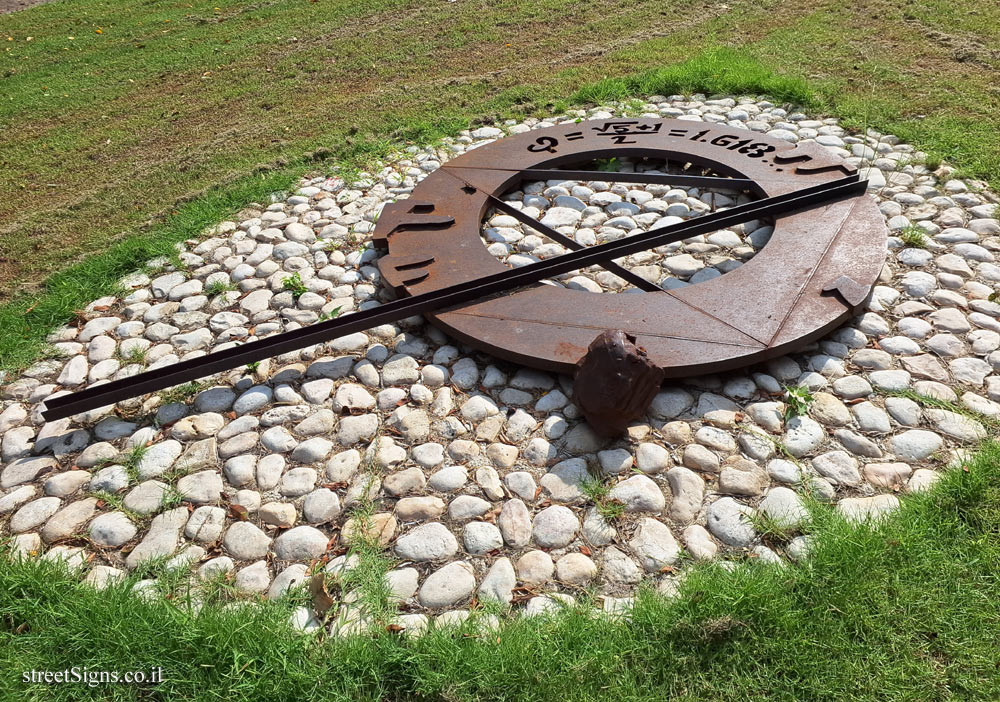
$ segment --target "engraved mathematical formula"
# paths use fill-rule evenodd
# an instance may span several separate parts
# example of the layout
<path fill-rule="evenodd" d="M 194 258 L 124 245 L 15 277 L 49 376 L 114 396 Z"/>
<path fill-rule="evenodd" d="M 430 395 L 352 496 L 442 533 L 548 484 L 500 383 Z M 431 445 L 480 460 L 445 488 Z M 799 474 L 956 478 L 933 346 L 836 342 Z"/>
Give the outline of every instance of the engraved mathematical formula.
<path fill-rule="evenodd" d="M 773 145 L 757 141 L 752 137 L 747 137 L 748 131 L 741 134 L 722 133 L 712 136 L 713 129 L 697 129 L 698 125 L 689 129 L 676 127 L 662 131 L 663 123 L 651 123 L 635 120 L 607 121 L 597 126 L 589 126 L 590 134 L 582 130 L 565 134 L 561 138 L 568 142 L 576 141 L 590 136 L 616 145 L 641 144 L 645 137 L 662 134 L 672 138 L 710 144 L 738 153 L 749 158 L 760 158 L 776 150 Z M 538 137 L 526 150 L 533 153 L 547 152 L 552 154 L 559 153 L 560 137 L 546 135 Z"/>

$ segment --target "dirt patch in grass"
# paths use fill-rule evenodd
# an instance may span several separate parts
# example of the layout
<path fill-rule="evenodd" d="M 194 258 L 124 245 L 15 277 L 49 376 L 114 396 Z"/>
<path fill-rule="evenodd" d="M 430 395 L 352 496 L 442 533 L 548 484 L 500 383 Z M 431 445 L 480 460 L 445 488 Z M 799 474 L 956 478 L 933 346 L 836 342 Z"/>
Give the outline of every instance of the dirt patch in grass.
<path fill-rule="evenodd" d="M 53 0 L 0 0 L 0 14 L 9 13 L 24 9 L 47 2 L 51 2 Z"/>

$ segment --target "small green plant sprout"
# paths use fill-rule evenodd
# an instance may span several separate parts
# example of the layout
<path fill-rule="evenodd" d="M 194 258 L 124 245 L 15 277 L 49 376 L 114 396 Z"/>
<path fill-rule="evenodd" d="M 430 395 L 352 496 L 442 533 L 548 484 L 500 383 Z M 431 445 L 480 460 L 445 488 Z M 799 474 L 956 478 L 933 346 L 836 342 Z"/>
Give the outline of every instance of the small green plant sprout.
<path fill-rule="evenodd" d="M 246 364 L 246 369 L 249 374 L 256 374 L 259 369 L 261 361 L 254 361 Z"/>
<path fill-rule="evenodd" d="M 621 501 L 609 497 L 610 487 L 596 479 L 583 480 L 580 486 L 582 491 L 595 505 L 598 512 L 608 523 L 623 517 L 625 506 Z"/>
<path fill-rule="evenodd" d="M 237 290 L 230 282 L 221 280 L 214 280 L 205 287 L 204 292 L 206 296 L 213 297 L 225 292 Z"/>
<path fill-rule="evenodd" d="M 899 237 L 907 246 L 915 248 L 927 248 L 928 242 L 925 230 L 917 225 L 911 224 L 899 232 Z"/>
<path fill-rule="evenodd" d="M 160 393 L 161 403 L 163 405 L 175 403 L 182 403 L 196 394 L 207 386 L 203 383 L 194 381 L 174 387 Z"/>
<path fill-rule="evenodd" d="M 325 250 L 330 251 L 336 251 L 341 249 L 344 243 L 338 240 L 331 239 L 323 241 L 323 246 Z"/>
<path fill-rule="evenodd" d="M 284 278 L 282 285 L 284 289 L 291 291 L 293 298 L 297 300 L 301 296 L 308 291 L 308 289 L 302 280 L 300 275 L 297 271 L 290 276 Z"/>
<path fill-rule="evenodd" d="M 339 317 L 342 308 L 343 307 L 339 306 L 328 312 L 321 311 L 318 318 L 318 321 L 325 321 Z"/>
<path fill-rule="evenodd" d="M 172 509 L 181 505 L 185 499 L 183 494 L 178 489 L 172 485 L 168 485 L 166 489 L 162 492 L 161 499 L 161 505 L 162 509 L 167 510 Z"/>
<path fill-rule="evenodd" d="M 129 347 L 126 351 L 119 354 L 121 360 L 125 365 L 136 364 L 145 365 L 147 358 L 148 349 L 142 347 L 142 346 L 135 345 Z"/>
<path fill-rule="evenodd" d="M 786 421 L 794 417 L 805 415 L 814 400 L 813 396 L 807 387 L 803 386 L 799 386 L 791 387 L 785 386 L 785 394 L 784 398 L 786 403 L 785 414 Z"/>
<path fill-rule="evenodd" d="M 132 521 L 136 524 L 147 525 L 151 520 L 151 516 L 141 514 L 125 506 L 124 501 L 124 496 L 117 494 L 104 491 L 97 491 L 99 492 L 86 493 L 88 497 L 99 499 L 98 508 L 110 507 L 114 511 L 122 512 Z M 130 479 L 135 479 L 131 475 Z"/>

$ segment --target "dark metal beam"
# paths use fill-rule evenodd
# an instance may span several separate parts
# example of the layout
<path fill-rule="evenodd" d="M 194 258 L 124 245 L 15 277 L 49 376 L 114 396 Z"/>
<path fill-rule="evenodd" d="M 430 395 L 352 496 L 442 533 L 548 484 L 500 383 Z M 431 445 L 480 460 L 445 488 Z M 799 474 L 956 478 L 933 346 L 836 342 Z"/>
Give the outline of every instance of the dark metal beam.
<path fill-rule="evenodd" d="M 867 184 L 854 175 L 778 196 L 767 198 L 676 224 L 655 229 L 620 240 L 586 248 L 536 263 L 390 302 L 383 305 L 207 355 L 47 400 L 43 417 L 48 421 L 60 419 L 244 365 L 259 360 L 303 348 L 418 314 L 443 311 L 489 296 L 505 292 L 565 273 L 755 219 L 779 216 L 864 192 Z"/>

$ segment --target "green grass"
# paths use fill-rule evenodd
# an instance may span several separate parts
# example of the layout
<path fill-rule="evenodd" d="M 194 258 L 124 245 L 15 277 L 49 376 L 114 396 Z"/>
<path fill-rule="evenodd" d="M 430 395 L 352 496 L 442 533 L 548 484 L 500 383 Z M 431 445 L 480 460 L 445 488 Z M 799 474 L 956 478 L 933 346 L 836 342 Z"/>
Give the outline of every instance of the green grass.
<path fill-rule="evenodd" d="M 575 102 L 603 104 L 612 101 L 625 100 L 635 96 L 669 95 L 698 93 L 736 95 L 765 95 L 776 100 L 806 106 L 817 106 L 817 100 L 811 87 L 804 78 L 777 74 L 744 52 L 725 47 L 710 48 L 691 60 L 683 63 L 655 69 L 630 76 L 604 79 L 583 87 L 571 98 Z"/>
<path fill-rule="evenodd" d="M 99 593 L 75 583 L 51 563 L 5 561 L 0 581 L 0 698 L 21 700 L 134 699 L 192 700 L 589 700 L 817 700 L 885 701 L 992 700 L 1000 698 L 1000 653 L 995 645 L 1000 613 L 1000 447 L 990 443 L 965 469 L 951 471 L 930 494 L 907 497 L 900 512 L 877 526 L 854 528 L 827 512 L 814 515 L 812 555 L 807 563 L 779 569 L 749 562 L 732 573 L 710 565 L 695 568 L 681 583 L 681 597 L 669 601 L 644 593 L 627 625 L 590 614 L 590 610 L 570 608 L 543 619 L 515 618 L 496 631 L 477 628 L 475 621 L 460 630 L 439 630 L 420 638 L 404 637 L 380 627 L 369 637 L 329 638 L 293 634 L 284 624 L 300 594 L 281 602 L 234 609 L 225 587 L 217 586 L 197 615 L 186 607 L 180 579 L 168 575 L 167 599 L 147 602 L 128 593 L 131 582 L 151 574 L 146 567 L 121 585 Z M 165 682 L 154 687 L 23 684 L 21 671 L 65 669 L 72 666 L 118 671 L 163 668 Z"/>
<path fill-rule="evenodd" d="M 237 287 L 227 281 L 216 280 L 205 286 L 204 292 L 206 296 L 214 297 L 225 292 L 236 291 Z"/>
<path fill-rule="evenodd" d="M 168 510 L 179 506 L 184 502 L 184 497 L 174 485 L 167 485 L 162 494 L 160 502 L 160 510 Z M 169 475 L 164 477 L 167 480 L 172 480 L 177 476 L 173 475 Z"/>
<path fill-rule="evenodd" d="M 353 597 L 352 607 L 363 613 L 364 621 L 369 621 L 372 628 L 383 629 L 391 623 L 395 613 L 395 608 L 390 599 L 390 589 L 385 575 L 395 563 L 383 550 L 374 520 L 378 505 L 370 498 L 371 487 L 380 482 L 377 454 L 384 428 L 380 425 L 370 443 L 362 462 L 361 473 L 367 477 L 360 497 L 350 510 L 350 517 L 353 523 L 349 536 L 351 557 L 356 559 L 355 564 L 332 577 L 342 598 Z M 326 617 L 333 618 L 337 613 L 331 609 Z"/>
<path fill-rule="evenodd" d="M 160 392 L 161 405 L 165 405 L 175 403 L 183 403 L 197 395 L 200 392 L 208 387 L 207 383 L 196 381 L 192 381 L 185 384 L 179 385 Z"/>
<path fill-rule="evenodd" d="M 152 521 L 150 516 L 140 514 L 126 507 L 124 503 L 124 496 L 114 493 L 99 491 L 100 492 L 88 493 L 88 496 L 96 498 L 104 502 L 107 507 L 114 511 L 119 511 L 123 513 L 134 523 L 138 525 L 147 525 Z M 134 479 L 134 472 L 130 471 L 130 479 Z"/>
<path fill-rule="evenodd" d="M 138 346 L 132 346 L 124 353 L 118 353 L 120 359 L 124 365 L 135 364 L 145 365 L 147 360 L 148 349 Z"/>
<path fill-rule="evenodd" d="M 611 522 L 622 517 L 626 506 L 620 501 L 609 497 L 611 487 L 597 479 L 589 479 L 580 484 L 581 490 L 585 496 L 593 502 L 598 512 L 607 522 Z"/>
<path fill-rule="evenodd" d="M 559 111 L 575 101 L 619 98 L 629 103 L 648 94 L 690 91 L 765 94 L 842 117 L 846 124 L 889 131 L 927 151 L 932 161 L 947 159 L 969 175 L 1000 185 L 1000 92 L 995 79 L 1000 62 L 992 48 L 1000 41 L 1000 6 L 968 0 L 914 3 L 899 0 L 745 0 L 701 5 L 674 0 L 602 0 L 584 5 L 566 0 L 466 0 L 456 3 L 418 3 L 395 0 L 242 3 L 235 0 L 173 4 L 104 0 L 62 0 L 0 17 L 0 223 L 0 369 L 18 370 L 39 357 L 47 334 L 92 300 L 114 291 L 116 279 L 245 206 L 291 187 L 299 176 L 340 165 L 357 174 L 401 144 L 427 143 L 478 121 Z"/>

